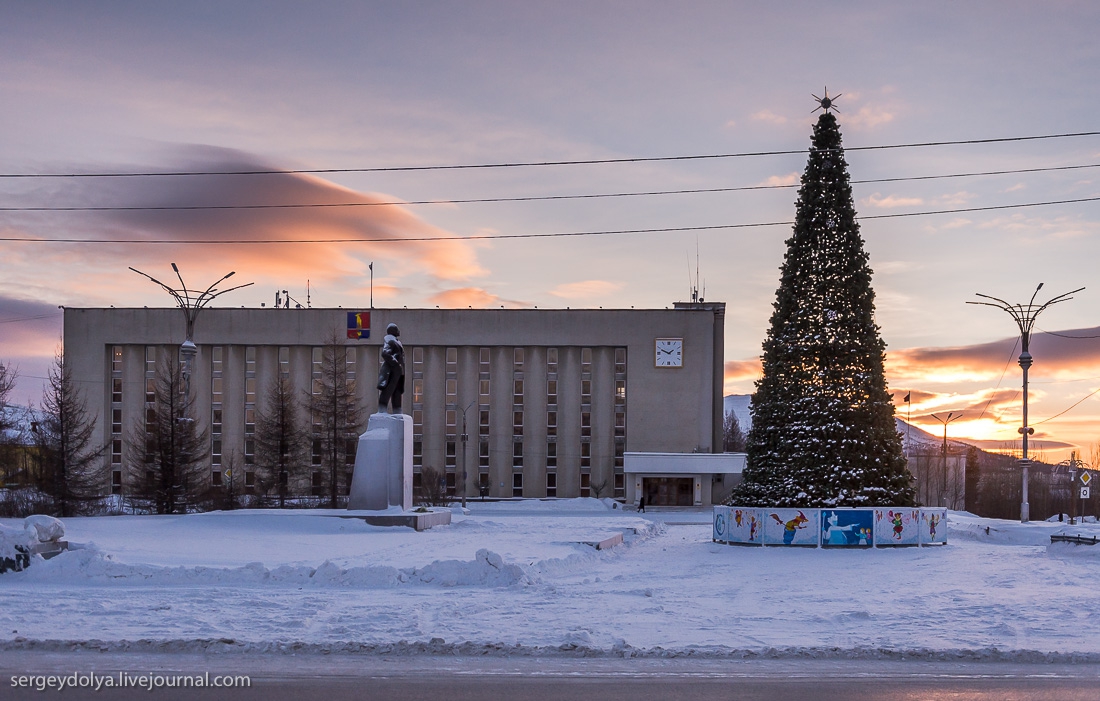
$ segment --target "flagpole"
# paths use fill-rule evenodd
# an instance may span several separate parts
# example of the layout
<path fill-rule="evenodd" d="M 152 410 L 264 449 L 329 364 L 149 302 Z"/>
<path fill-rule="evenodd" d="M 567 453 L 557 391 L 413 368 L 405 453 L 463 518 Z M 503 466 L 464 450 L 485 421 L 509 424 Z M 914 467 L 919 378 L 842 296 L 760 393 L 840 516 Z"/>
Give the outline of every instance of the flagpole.
<path fill-rule="evenodd" d="M 906 459 L 908 462 L 908 453 L 910 444 L 911 422 L 911 390 L 909 390 L 905 399 L 907 403 L 907 428 L 905 452 Z"/>
<path fill-rule="evenodd" d="M 370 272 L 370 308 L 373 312 L 373 261 L 368 265 Z"/>

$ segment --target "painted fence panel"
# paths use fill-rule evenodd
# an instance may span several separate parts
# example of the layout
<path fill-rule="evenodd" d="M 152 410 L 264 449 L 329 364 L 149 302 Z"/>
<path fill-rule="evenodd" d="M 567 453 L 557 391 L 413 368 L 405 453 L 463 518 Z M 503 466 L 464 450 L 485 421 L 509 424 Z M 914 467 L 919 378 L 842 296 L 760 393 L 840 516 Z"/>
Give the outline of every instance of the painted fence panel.
<path fill-rule="evenodd" d="M 737 507 L 728 507 L 730 511 L 730 518 L 728 524 L 729 542 L 750 545 L 761 545 L 763 538 L 763 525 L 762 520 L 763 514 L 762 509 Z"/>
<path fill-rule="evenodd" d="M 892 508 L 878 508 L 874 509 L 875 517 L 875 546 L 895 546 L 918 545 L 921 527 L 920 509 L 909 507 L 894 507 Z"/>
<path fill-rule="evenodd" d="M 874 514 L 873 509 L 822 509 L 820 518 L 821 526 L 821 541 L 822 547 L 870 547 L 874 545 Z"/>
<path fill-rule="evenodd" d="M 775 545 L 815 546 L 819 545 L 820 520 L 820 509 L 796 509 L 780 508 L 780 509 L 762 509 L 764 528 L 764 545 Z"/>
<path fill-rule="evenodd" d="M 924 508 L 907 507 L 847 508 L 838 509 L 784 508 L 772 509 L 732 506 L 715 506 L 713 512 L 713 540 L 720 542 L 748 545 L 788 545 L 833 548 L 941 545 L 947 542 L 947 509 L 942 507 Z"/>
<path fill-rule="evenodd" d="M 947 508 L 921 508 L 920 545 L 943 544 L 947 542 Z"/>
<path fill-rule="evenodd" d="M 717 542 L 728 542 L 729 538 L 728 529 L 731 508 L 727 506 L 713 506 L 713 526 L 712 539 Z"/>

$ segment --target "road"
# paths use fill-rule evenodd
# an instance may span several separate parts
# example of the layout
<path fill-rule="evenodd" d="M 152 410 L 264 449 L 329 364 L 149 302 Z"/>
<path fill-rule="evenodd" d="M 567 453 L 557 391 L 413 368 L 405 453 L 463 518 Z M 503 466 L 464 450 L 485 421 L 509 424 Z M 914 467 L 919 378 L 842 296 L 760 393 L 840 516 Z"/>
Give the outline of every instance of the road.
<path fill-rule="evenodd" d="M 0 685 L 5 699 L 141 699 L 207 701 L 229 699 L 244 701 L 416 699 L 561 701 L 588 698 L 604 701 L 695 701 L 723 699 L 742 701 L 906 701 L 950 699 L 954 701 L 1094 701 L 1100 697 L 1100 665 L 850 660 L 597 659 L 424 656 L 394 657 L 345 655 L 138 653 L 55 652 L 6 650 L 0 656 Z M 75 672 L 87 678 L 90 674 L 152 678 L 176 675 L 247 675 L 251 684 L 246 688 L 180 688 L 72 689 L 39 691 L 32 687 L 12 688 L 12 676 L 69 675 Z"/>

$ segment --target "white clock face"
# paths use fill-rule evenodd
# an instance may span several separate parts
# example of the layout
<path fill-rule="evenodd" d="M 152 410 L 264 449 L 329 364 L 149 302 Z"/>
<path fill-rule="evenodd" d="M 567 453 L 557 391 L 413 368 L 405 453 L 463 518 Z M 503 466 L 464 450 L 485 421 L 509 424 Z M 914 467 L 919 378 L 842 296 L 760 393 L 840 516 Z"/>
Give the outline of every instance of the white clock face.
<path fill-rule="evenodd" d="M 683 339 L 676 339 L 664 338 L 655 340 L 655 363 L 657 367 L 682 367 L 683 363 Z"/>

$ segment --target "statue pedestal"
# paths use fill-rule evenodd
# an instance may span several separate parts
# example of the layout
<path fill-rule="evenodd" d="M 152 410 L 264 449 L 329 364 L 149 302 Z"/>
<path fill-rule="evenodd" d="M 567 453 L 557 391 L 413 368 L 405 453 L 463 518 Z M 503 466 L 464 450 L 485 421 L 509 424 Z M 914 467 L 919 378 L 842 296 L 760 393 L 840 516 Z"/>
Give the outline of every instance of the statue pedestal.
<path fill-rule="evenodd" d="M 381 511 L 393 508 L 408 510 L 412 508 L 413 456 L 413 428 L 412 417 L 404 414 L 389 414 L 377 413 L 370 416 L 366 432 L 359 437 L 348 505 L 349 510 Z"/>

